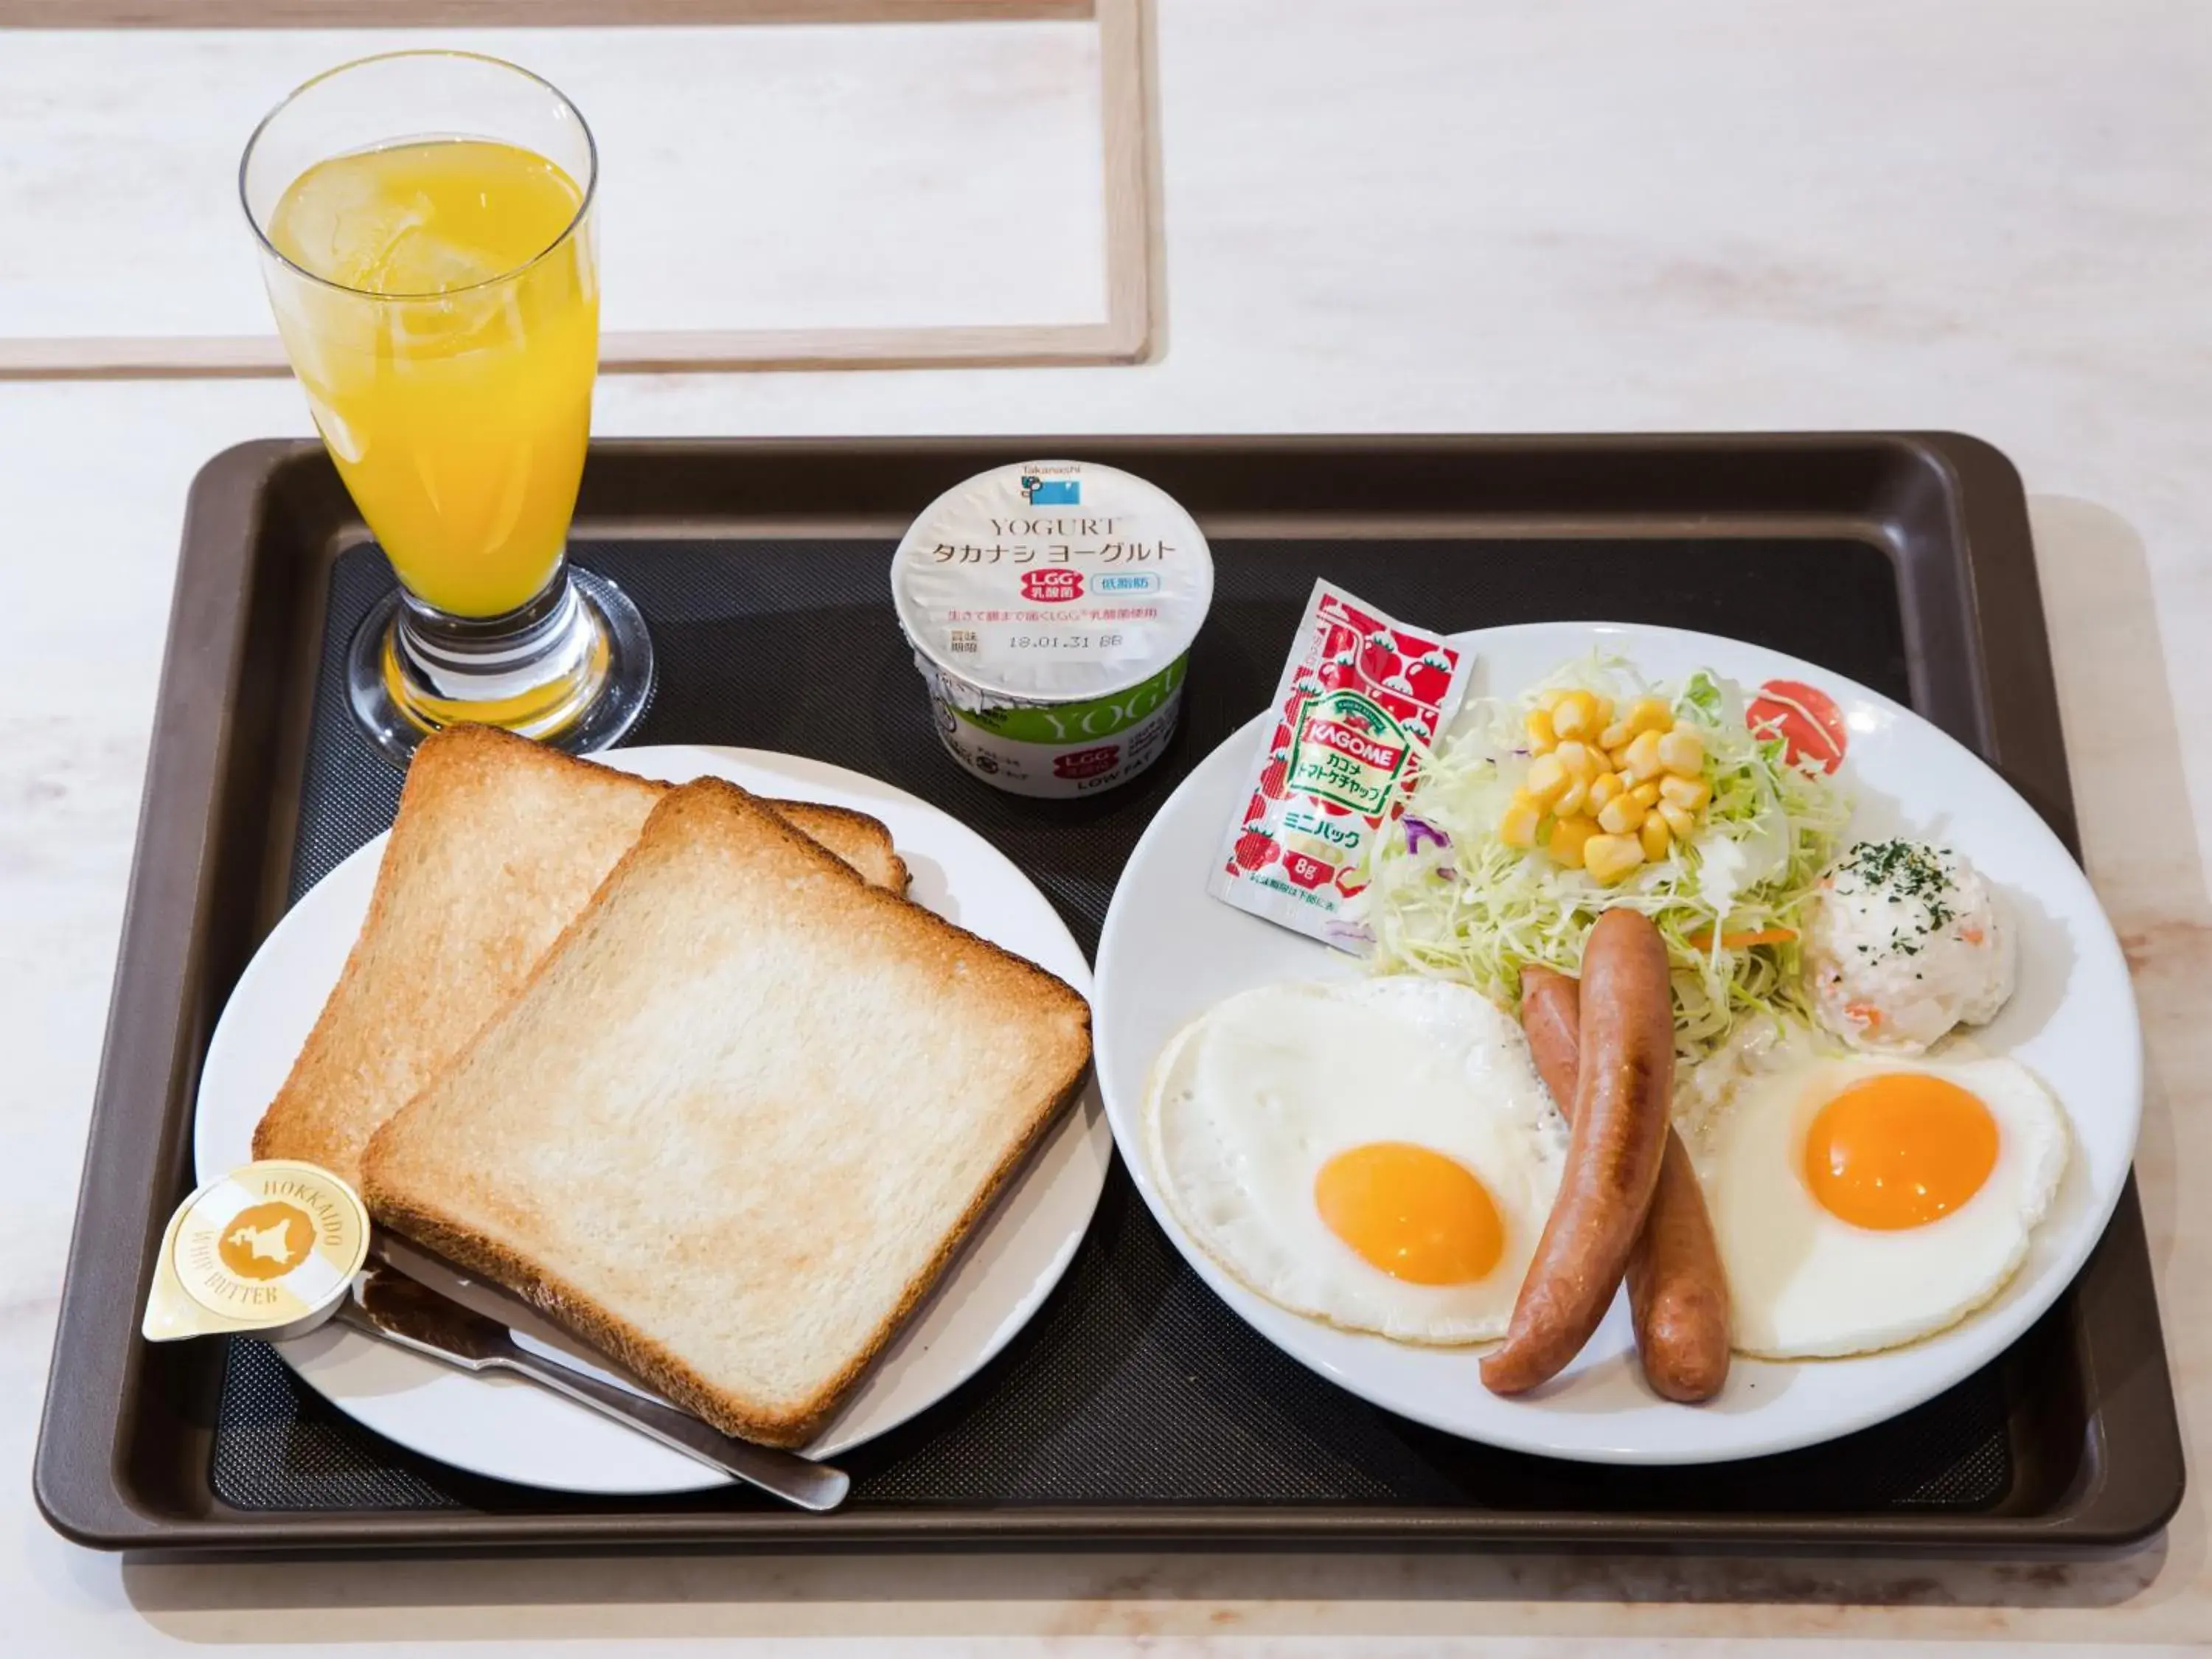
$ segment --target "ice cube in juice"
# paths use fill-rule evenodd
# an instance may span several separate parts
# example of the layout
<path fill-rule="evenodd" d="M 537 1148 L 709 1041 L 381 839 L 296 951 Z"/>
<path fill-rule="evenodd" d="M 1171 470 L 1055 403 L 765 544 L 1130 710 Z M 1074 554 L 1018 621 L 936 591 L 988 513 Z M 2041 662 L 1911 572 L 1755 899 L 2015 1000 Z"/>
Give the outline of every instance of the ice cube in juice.
<path fill-rule="evenodd" d="M 580 186 L 552 161 L 515 145 L 459 138 L 402 143 L 334 157 L 312 167 L 289 185 L 270 219 L 270 243 L 296 271 L 271 270 L 270 287 L 280 328 L 318 425 L 356 503 L 407 589 L 439 610 L 471 617 L 501 615 L 527 603 L 552 576 L 566 538 L 585 454 L 598 342 L 597 279 Z"/>

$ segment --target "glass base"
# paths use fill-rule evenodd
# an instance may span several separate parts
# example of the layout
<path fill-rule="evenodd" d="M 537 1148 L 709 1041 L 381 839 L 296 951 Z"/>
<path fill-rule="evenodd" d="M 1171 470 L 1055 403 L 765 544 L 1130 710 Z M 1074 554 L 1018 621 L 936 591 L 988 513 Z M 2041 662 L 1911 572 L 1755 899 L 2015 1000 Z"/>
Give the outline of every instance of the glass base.
<path fill-rule="evenodd" d="M 454 617 L 430 609 L 401 590 L 374 608 L 353 639 L 347 664 L 349 701 L 364 730 L 384 753 L 404 766 L 424 736 L 445 726 L 465 722 L 496 726 L 579 755 L 610 746 L 629 733 L 651 701 L 654 673 L 652 647 L 642 617 L 620 587 L 601 574 L 565 566 L 535 600 L 505 617 L 480 619 Z"/>

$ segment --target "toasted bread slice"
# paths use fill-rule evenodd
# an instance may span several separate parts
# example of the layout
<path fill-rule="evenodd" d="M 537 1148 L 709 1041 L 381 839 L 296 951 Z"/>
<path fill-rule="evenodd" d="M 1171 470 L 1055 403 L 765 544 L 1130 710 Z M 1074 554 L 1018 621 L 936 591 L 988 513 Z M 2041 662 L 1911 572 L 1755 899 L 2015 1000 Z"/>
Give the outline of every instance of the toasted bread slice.
<path fill-rule="evenodd" d="M 848 864 L 866 881 L 903 896 L 911 878 L 906 866 L 895 849 L 888 830 L 878 819 L 856 811 L 823 804 L 773 799 L 763 802 L 780 817 Z"/>
<path fill-rule="evenodd" d="M 364 1194 L 377 1222 L 513 1291 L 678 1402 L 726 1431 L 784 1446 L 806 1444 L 842 1402 L 1075 1089 L 1090 1059 L 1089 1010 L 1078 993 L 1038 967 L 863 881 L 740 789 L 704 780 L 671 794 L 585 913 L 465 1054 L 376 1133 L 367 1155 Z"/>
<path fill-rule="evenodd" d="M 457 726 L 428 738 L 416 753 L 362 929 L 341 976 L 286 1080 L 255 1130 L 254 1156 L 305 1159 L 358 1183 L 361 1154 L 374 1128 L 416 1093 L 514 992 L 628 849 L 668 788 L 485 726 Z M 908 875 L 884 827 L 870 816 L 833 807 L 776 801 L 772 807 L 875 883 L 902 893 Z"/>

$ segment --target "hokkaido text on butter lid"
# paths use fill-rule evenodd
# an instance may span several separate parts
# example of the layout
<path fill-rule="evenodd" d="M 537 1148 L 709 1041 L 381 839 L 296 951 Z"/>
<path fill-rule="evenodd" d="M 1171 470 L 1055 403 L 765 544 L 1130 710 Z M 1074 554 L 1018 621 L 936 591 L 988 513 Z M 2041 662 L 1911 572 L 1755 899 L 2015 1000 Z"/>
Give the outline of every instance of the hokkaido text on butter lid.
<path fill-rule="evenodd" d="M 334 1310 L 366 1257 L 370 1226 L 362 1200 L 342 1179 L 316 1166 L 289 1159 L 252 1163 L 197 1190 L 180 1206 L 165 1233 L 141 1330 L 149 1340 L 169 1340 L 202 1334 L 248 1332 L 281 1338 L 304 1334 Z"/>
<path fill-rule="evenodd" d="M 894 556 L 893 590 L 899 620 L 915 649 L 972 695 L 1047 704 L 1095 698 L 1143 683 L 1185 653 L 1206 617 L 1214 586 L 1210 550 L 1194 519 L 1159 488 L 1119 469 L 1080 461 L 1044 460 L 1004 467 L 973 477 L 939 496 L 910 526 Z"/>

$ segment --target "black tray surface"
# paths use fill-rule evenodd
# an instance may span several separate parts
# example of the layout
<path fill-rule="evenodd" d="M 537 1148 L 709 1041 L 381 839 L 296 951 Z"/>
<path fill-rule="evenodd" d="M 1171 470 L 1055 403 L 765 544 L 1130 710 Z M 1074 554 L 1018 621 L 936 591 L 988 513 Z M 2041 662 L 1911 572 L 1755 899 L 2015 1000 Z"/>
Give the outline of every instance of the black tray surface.
<path fill-rule="evenodd" d="M 1737 1464 L 1669 1471 L 1567 1464 L 1478 1447 L 1374 1409 L 1281 1355 L 1227 1311 L 1168 1245 L 1117 1162 L 1094 1223 L 1064 1283 L 1008 1351 L 935 1409 L 844 1459 L 856 1487 L 836 1527 L 853 1536 L 1008 1532 L 1027 1517 L 1041 1534 L 1288 1534 L 1862 1542 L 1911 1539 L 1987 1548 L 2050 1542 L 2052 1516 L 2074 1520 L 2083 1543 L 2109 1546 L 2162 1522 L 2162 1488 L 2088 1518 L 2085 1495 L 2110 1486 L 2076 1291 L 2000 1361 L 1914 1413 L 1827 1446 Z M 1217 599 L 1193 656 L 1182 731 L 1152 771 L 1102 798 L 1054 803 L 1001 795 L 957 769 L 939 747 L 913 664 L 886 603 L 888 534 L 775 534 L 707 525 L 657 531 L 653 514 L 618 515 L 596 537 L 587 512 L 574 556 L 623 584 L 652 626 L 660 684 L 635 744 L 719 744 L 798 752 L 885 779 L 967 821 L 1033 875 L 1088 952 L 1134 840 L 1187 771 L 1266 702 L 1312 580 L 1322 575 L 1415 624 L 1454 629 L 1583 616 L 1706 629 L 1793 653 L 1923 708 L 1985 753 L 2002 747 L 1987 690 L 1931 657 L 1928 617 L 1944 605 L 1930 584 L 1961 562 L 1954 517 L 1881 514 L 1727 525 L 1481 526 L 1473 532 L 1215 536 Z M 654 1518 L 654 1534 L 805 1536 L 807 1523 L 742 1488 L 675 1498 L 569 1499 L 460 1474 L 362 1431 L 297 1382 L 265 1345 L 239 1340 L 201 1367 L 195 1404 L 206 1514 L 235 1522 L 321 1516 L 397 1541 L 528 1536 L 500 1522 L 531 1519 L 548 1538 Z M 379 553 L 356 535 L 304 580 L 297 609 L 309 619 L 286 677 L 308 702 L 293 803 L 261 848 L 271 908 L 295 899 L 392 819 L 400 777 L 353 728 L 342 690 L 345 641 L 392 579 Z M 2084 1279 L 2126 1276 L 2142 1243 L 2132 1195 Z M 2063 756 L 2053 750 L 2031 781 L 2063 803 Z"/>

